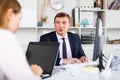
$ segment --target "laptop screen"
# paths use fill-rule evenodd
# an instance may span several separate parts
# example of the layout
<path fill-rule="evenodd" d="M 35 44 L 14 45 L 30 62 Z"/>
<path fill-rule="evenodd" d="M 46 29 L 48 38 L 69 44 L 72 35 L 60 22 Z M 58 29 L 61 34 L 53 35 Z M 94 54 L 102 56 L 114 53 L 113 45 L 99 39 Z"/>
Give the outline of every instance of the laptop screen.
<path fill-rule="evenodd" d="M 41 66 L 43 70 L 43 74 L 50 74 L 51 76 L 53 69 L 53 68 L 55 64 L 58 53 L 59 43 L 53 42 L 30 42 L 27 49 L 26 56 L 28 61 L 30 65 L 33 64 L 37 64 Z"/>

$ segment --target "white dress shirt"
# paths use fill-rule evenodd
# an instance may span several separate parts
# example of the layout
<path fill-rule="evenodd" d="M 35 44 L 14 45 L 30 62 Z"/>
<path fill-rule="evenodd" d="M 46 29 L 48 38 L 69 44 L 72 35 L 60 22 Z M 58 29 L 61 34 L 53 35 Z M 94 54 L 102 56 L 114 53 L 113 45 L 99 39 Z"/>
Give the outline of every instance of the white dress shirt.
<path fill-rule="evenodd" d="M 62 64 L 63 55 L 62 50 L 62 46 L 63 40 L 62 39 L 63 37 L 56 33 L 58 42 L 60 43 L 59 50 L 59 56 L 61 59 L 60 64 Z M 66 34 L 64 38 L 65 38 L 66 45 L 67 53 L 67 58 L 72 58 L 71 48 L 70 45 L 69 40 L 67 34 Z"/>
<path fill-rule="evenodd" d="M 2 71 L 4 75 L 7 75 L 5 76 L 9 79 L 7 80 L 40 80 L 42 79 L 38 76 L 34 75 L 34 74 L 31 69 L 26 59 L 25 54 L 22 49 L 15 36 L 12 32 L 8 31 L 9 30 L 0 29 L 0 68 Z"/>

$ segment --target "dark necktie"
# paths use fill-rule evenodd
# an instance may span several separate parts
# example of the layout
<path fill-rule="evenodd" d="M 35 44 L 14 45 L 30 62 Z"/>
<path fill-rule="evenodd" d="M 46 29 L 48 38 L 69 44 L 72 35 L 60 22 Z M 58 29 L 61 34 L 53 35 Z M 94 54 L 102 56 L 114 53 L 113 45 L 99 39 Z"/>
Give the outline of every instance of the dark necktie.
<path fill-rule="evenodd" d="M 63 42 L 62 46 L 63 50 L 62 48 L 63 54 L 63 58 L 67 58 L 67 54 L 66 47 L 65 38 L 62 38 Z"/>

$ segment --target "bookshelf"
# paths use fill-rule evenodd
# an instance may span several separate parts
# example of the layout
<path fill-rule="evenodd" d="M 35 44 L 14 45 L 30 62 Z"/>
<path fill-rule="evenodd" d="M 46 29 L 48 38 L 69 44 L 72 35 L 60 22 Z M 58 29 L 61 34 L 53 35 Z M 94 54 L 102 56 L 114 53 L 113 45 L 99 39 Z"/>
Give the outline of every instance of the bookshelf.
<path fill-rule="evenodd" d="M 68 30 L 74 33 L 78 33 L 81 38 L 81 34 L 90 34 L 95 32 L 95 23 L 98 12 L 101 17 L 104 34 L 104 51 L 105 53 L 109 53 L 112 51 L 116 51 L 120 52 L 120 44 L 111 44 L 110 45 L 109 40 L 120 39 L 120 22 L 119 24 L 120 11 L 118 10 L 109 10 L 108 7 L 112 1 L 113 0 L 103 0 L 103 9 L 96 7 L 94 9 L 94 1 L 96 0 L 64 0 L 64 6 L 61 10 L 57 11 L 53 10 L 49 5 L 46 6 L 46 10 L 45 15 L 48 16 L 47 22 L 47 25 L 39 26 L 36 24 L 39 22 L 40 18 L 41 8 L 41 4 L 45 1 L 49 1 L 47 0 L 17 0 L 22 4 L 23 10 L 23 18 L 21 22 L 20 26 L 16 34 L 17 37 L 25 52 L 30 41 L 39 41 L 39 39 L 41 35 L 49 32 L 54 30 L 53 19 L 56 14 L 57 13 L 61 11 L 65 11 L 65 12 L 69 13 L 70 16 L 72 16 L 72 9 L 76 7 L 80 7 L 80 25 L 79 27 L 75 27 L 71 26 L 72 27 Z M 88 56 L 92 57 L 93 49 L 93 44 L 82 44 L 82 45 L 87 56 Z M 90 24 L 85 27 L 82 26 L 81 23 L 83 19 L 87 18 Z"/>
<path fill-rule="evenodd" d="M 86 18 L 86 15 L 89 15 L 88 19 L 91 20 L 91 25 L 89 25 L 85 28 L 81 26 L 81 35 L 84 31 L 84 33 L 87 32 L 94 32 L 95 28 L 95 20 L 98 13 L 99 13 L 100 17 L 101 15 L 102 24 L 104 35 L 104 50 L 103 48 L 104 53 L 108 54 L 112 52 L 116 52 L 119 53 L 120 51 L 120 46 L 119 48 L 120 44 L 119 41 L 117 41 L 115 40 L 119 40 L 120 38 L 120 24 L 119 22 L 120 18 L 119 20 L 120 15 L 120 11 L 118 10 L 113 10 L 109 9 L 109 6 L 113 0 L 103 0 L 103 7 L 102 9 L 97 7 L 93 8 L 93 6 L 90 6 L 88 9 L 88 5 L 86 8 L 81 2 L 82 6 L 80 6 L 81 8 L 81 15 L 79 16 L 83 17 L 85 16 Z M 83 44 L 84 49 L 86 52 L 87 53 L 92 52 L 93 50 L 93 45 L 91 44 Z M 113 44 L 109 43 L 112 41 L 116 41 L 117 42 L 111 43 Z M 83 0 L 79 0 L 81 1 Z M 83 19 L 82 17 L 81 19 Z M 89 56 L 91 56 L 90 54 Z"/>

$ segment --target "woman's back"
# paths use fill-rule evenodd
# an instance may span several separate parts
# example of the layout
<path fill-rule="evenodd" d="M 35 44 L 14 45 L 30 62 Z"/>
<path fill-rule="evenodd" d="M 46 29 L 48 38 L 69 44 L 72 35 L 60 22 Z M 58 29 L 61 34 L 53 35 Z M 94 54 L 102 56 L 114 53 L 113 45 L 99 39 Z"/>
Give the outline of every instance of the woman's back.
<path fill-rule="evenodd" d="M 0 39 L 1 37 L 0 42 L 0 67 L 2 71 L 4 74 L 5 75 L 7 76 L 8 80 L 39 80 L 42 79 L 38 76 L 35 76 L 30 68 L 28 64 L 24 53 L 20 45 L 16 39 L 15 35 L 13 33 L 3 29 L 0 29 Z"/>

